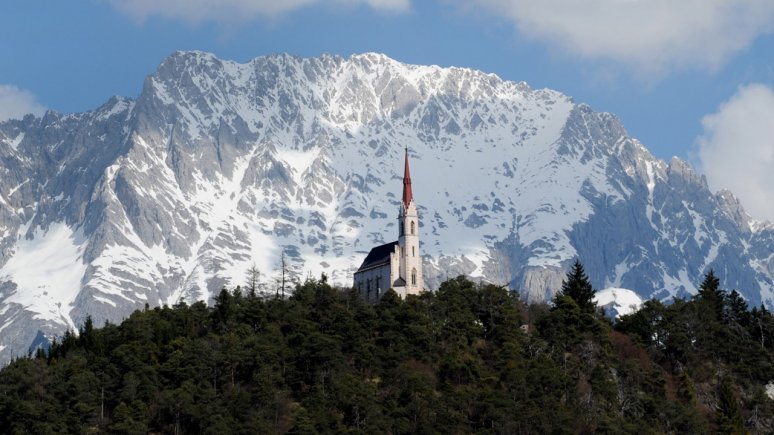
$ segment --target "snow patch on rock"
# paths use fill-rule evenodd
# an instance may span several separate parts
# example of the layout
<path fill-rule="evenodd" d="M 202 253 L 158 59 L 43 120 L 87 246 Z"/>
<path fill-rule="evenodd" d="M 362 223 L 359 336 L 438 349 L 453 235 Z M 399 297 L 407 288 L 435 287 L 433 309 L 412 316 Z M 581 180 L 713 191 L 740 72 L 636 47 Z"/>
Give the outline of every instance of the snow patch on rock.
<path fill-rule="evenodd" d="M 35 313 L 36 318 L 51 320 L 76 329 L 69 315 L 71 305 L 81 289 L 81 281 L 87 268 L 83 261 L 84 239 L 80 230 L 74 230 L 62 221 L 50 225 L 47 231 L 36 229 L 31 239 L 25 238 L 22 231 L 14 254 L 0 271 L 0 279 L 16 283 L 16 290 L 5 302 L 16 303 Z"/>
<path fill-rule="evenodd" d="M 600 307 L 604 308 L 606 314 L 613 318 L 617 318 L 623 315 L 631 314 L 637 311 L 642 305 L 644 301 L 632 290 L 620 288 L 606 288 L 595 293 L 594 302 Z"/>

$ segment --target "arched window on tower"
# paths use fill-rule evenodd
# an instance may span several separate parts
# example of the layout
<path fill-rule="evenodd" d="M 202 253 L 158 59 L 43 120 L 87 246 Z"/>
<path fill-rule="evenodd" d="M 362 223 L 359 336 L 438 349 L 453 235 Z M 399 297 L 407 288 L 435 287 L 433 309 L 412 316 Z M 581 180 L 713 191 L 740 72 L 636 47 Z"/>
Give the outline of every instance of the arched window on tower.
<path fill-rule="evenodd" d="M 412 246 L 412 257 L 415 257 L 415 248 L 416 247 Z"/>
<path fill-rule="evenodd" d="M 413 235 L 415 234 L 415 225 L 414 221 L 411 221 L 410 226 L 410 234 Z"/>
<path fill-rule="evenodd" d="M 411 283 L 412 285 L 416 285 L 417 283 L 417 272 L 415 268 L 413 270 L 412 268 L 411 279 Z"/>

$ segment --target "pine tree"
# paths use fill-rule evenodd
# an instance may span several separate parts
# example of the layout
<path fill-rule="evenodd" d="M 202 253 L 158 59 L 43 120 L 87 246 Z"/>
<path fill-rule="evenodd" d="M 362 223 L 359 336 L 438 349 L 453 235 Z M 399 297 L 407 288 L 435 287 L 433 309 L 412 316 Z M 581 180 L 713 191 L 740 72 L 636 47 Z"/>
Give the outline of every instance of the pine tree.
<path fill-rule="evenodd" d="M 83 326 L 79 330 L 79 341 L 86 349 L 91 350 L 95 350 L 95 342 L 93 321 L 90 315 L 86 315 L 88 316 L 85 318 Z"/>
<path fill-rule="evenodd" d="M 720 320 L 722 318 L 725 296 L 725 292 L 720 288 L 719 279 L 715 276 L 714 271 L 711 269 L 705 276 L 704 280 L 700 286 L 697 298 L 700 302 L 704 304 L 707 312 L 713 314 L 716 320 Z"/>
<path fill-rule="evenodd" d="M 595 291 L 592 286 L 587 275 L 585 273 L 584 268 L 580 261 L 576 259 L 571 270 L 562 284 L 561 292 L 557 294 L 557 298 L 562 295 L 571 297 L 577 304 L 583 312 L 594 312 L 596 309 L 596 305 L 593 301 Z"/>
<path fill-rule="evenodd" d="M 748 306 L 746 302 L 736 290 L 734 290 L 727 296 L 728 315 L 729 319 L 744 327 L 749 327 L 751 319 Z"/>
<path fill-rule="evenodd" d="M 696 392 L 695 385 L 693 381 L 684 369 L 680 374 L 678 378 L 678 396 L 687 404 L 692 408 L 697 408 L 698 400 Z"/>
<path fill-rule="evenodd" d="M 212 315 L 221 328 L 225 329 L 230 320 L 234 310 L 234 295 L 224 287 L 214 299 L 214 305 Z"/>
<path fill-rule="evenodd" d="M 724 379 L 720 387 L 718 408 L 716 418 L 718 426 L 718 433 L 727 434 L 746 434 L 747 432 L 744 427 L 744 421 L 740 411 L 736 396 L 732 384 L 728 379 Z"/>

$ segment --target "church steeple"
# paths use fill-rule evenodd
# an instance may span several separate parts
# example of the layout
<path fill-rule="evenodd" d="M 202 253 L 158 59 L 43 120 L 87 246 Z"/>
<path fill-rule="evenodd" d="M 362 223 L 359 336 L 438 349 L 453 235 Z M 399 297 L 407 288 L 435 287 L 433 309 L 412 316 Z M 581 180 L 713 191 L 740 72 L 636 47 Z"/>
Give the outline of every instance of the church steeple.
<path fill-rule="evenodd" d="M 415 201 L 414 203 L 408 156 L 408 148 L 405 152 L 402 202 L 399 212 L 399 251 L 398 272 L 405 285 L 405 294 L 416 294 L 422 291 L 424 287 L 422 276 L 422 259 L 420 254 L 419 225 L 419 218 Z"/>
<path fill-rule="evenodd" d="M 413 197 L 409 165 L 408 156 L 408 148 L 406 148 L 405 153 L 405 162 L 403 182 L 403 194 L 402 199 L 404 207 L 408 207 L 409 203 L 412 201 Z"/>
<path fill-rule="evenodd" d="M 423 270 L 422 256 L 420 250 L 420 219 L 413 196 L 408 156 L 408 149 L 406 147 L 404 161 L 403 192 L 398 212 L 398 241 L 375 247 L 371 250 L 354 276 L 354 285 L 368 301 L 377 301 L 384 295 L 386 290 L 391 288 L 403 298 L 409 295 L 414 295 L 424 291 Z"/>

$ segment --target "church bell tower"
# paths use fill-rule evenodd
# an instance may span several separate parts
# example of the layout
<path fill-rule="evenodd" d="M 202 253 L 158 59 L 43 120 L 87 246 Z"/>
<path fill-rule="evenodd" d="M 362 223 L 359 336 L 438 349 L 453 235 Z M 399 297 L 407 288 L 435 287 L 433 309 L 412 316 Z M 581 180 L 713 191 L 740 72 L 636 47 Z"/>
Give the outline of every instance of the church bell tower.
<path fill-rule="evenodd" d="M 403 193 L 399 213 L 399 236 L 398 243 L 400 247 L 400 253 L 399 274 L 406 282 L 406 294 L 419 294 L 424 288 L 422 276 L 422 263 L 420 254 L 419 233 L 419 218 L 413 196 L 408 157 L 408 149 L 406 149 L 403 183 Z"/>
<path fill-rule="evenodd" d="M 356 272 L 353 277 L 353 287 L 358 290 L 365 300 L 372 302 L 378 301 L 388 289 L 393 289 L 402 299 L 411 294 L 418 294 L 425 290 L 422 273 L 422 259 L 420 254 L 419 231 L 419 218 L 416 205 L 413 196 L 408 157 L 408 149 L 406 149 L 404 165 L 403 192 L 399 210 L 398 220 L 399 236 L 398 240 L 372 248 Z"/>

